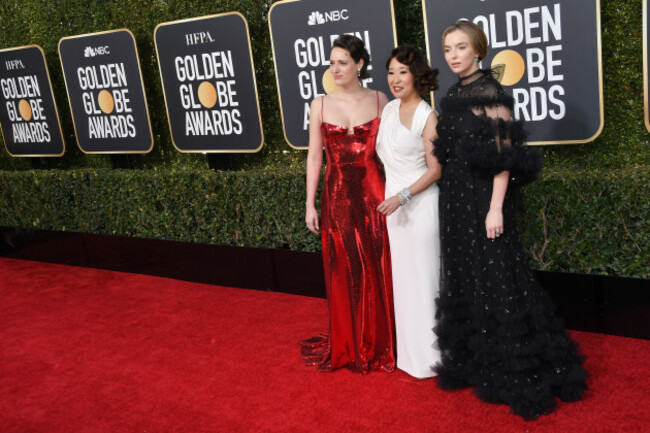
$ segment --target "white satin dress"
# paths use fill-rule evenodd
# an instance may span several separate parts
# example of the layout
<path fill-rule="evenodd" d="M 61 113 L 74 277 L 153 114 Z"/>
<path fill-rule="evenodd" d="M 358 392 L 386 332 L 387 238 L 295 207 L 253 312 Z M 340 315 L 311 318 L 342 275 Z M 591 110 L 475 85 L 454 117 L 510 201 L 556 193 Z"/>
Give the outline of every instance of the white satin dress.
<path fill-rule="evenodd" d="M 397 367 L 416 378 L 426 378 L 436 375 L 431 369 L 440 359 L 440 352 L 434 347 L 435 301 L 439 291 L 440 269 L 440 241 L 438 211 L 438 187 L 435 183 L 414 197 L 405 205 L 386 218 L 391 254 L 397 351 Z M 386 174 L 385 198 L 393 197 L 400 190 L 413 184 L 427 169 L 422 133 L 432 109 L 425 101 L 421 101 L 414 114 L 410 129 L 401 124 L 399 117 L 400 99 L 395 99 L 384 107 L 378 132 L 377 153 L 384 165 Z"/>

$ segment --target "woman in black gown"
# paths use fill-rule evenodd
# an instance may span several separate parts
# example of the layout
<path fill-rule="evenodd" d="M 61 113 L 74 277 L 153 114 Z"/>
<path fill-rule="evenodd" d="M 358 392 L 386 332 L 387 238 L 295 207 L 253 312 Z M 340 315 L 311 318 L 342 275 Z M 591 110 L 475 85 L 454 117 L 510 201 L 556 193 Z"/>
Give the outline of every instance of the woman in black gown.
<path fill-rule="evenodd" d="M 507 95 L 490 70 L 479 69 L 479 63 L 487 54 L 487 40 L 481 28 L 470 22 L 460 20 L 444 31 L 443 38 L 445 57 L 452 71 L 459 75 L 459 81 L 451 87 L 440 103 L 442 111 L 437 128 L 438 138 L 435 142 L 435 155 L 443 166 L 440 188 L 440 221 L 442 253 L 442 281 L 436 316 L 438 323 L 436 330 L 443 360 L 434 369 L 438 374 L 438 386 L 444 389 L 474 387 L 476 395 L 483 401 L 508 404 L 514 413 L 531 420 L 556 408 L 556 396 L 565 401 L 578 401 L 584 393 L 586 373 L 576 344 L 564 329 L 562 321 L 554 315 L 554 306 L 528 267 L 515 217 L 515 196 L 520 185 L 533 181 L 543 164 L 537 150 L 525 146 L 521 124 L 511 118 L 513 99 Z"/>

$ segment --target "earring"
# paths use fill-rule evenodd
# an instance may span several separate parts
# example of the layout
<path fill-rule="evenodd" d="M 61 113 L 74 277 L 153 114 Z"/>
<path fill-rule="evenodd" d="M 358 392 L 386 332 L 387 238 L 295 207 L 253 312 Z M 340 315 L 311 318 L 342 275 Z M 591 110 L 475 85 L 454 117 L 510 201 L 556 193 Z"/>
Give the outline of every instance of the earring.
<path fill-rule="evenodd" d="M 359 68 L 358 70 L 358 77 L 360 78 L 361 73 Z"/>
<path fill-rule="evenodd" d="M 476 64 L 479 65 L 480 61 L 477 55 L 476 60 Z"/>

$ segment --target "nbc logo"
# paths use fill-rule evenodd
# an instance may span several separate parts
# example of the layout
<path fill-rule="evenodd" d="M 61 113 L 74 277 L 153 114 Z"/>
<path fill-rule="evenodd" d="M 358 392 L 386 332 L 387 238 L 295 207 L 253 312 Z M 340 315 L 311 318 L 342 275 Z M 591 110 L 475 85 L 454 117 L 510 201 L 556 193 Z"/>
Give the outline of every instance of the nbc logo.
<path fill-rule="evenodd" d="M 85 48 L 84 53 L 84 57 L 93 57 L 99 55 L 101 55 L 110 54 L 109 47 L 107 46 L 102 46 L 94 48 L 88 46 L 88 47 Z"/>
<path fill-rule="evenodd" d="M 309 15 L 308 22 L 309 25 L 316 25 L 323 24 L 327 22 L 334 22 L 349 19 L 349 14 L 347 9 L 343 9 L 323 13 L 316 11 L 313 12 Z"/>
<path fill-rule="evenodd" d="M 308 19 L 308 25 L 312 26 L 314 25 L 321 24 L 325 23 L 325 19 L 322 13 L 315 11 L 310 14 L 310 15 Z"/>

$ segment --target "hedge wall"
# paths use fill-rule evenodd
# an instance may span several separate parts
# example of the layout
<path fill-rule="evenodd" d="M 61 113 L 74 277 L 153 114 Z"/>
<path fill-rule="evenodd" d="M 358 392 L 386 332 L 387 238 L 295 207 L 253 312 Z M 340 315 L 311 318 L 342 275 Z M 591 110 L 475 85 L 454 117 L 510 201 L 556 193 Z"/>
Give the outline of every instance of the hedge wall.
<path fill-rule="evenodd" d="M 280 170 L 276 169 L 227 172 L 204 170 L 174 170 L 168 171 L 138 170 L 87 169 L 83 170 L 50 170 L 5 172 L 0 178 L 0 225 L 9 226 L 130 236 L 226 245 L 277 248 L 311 251 L 319 251 L 320 239 L 304 228 L 304 205 L 305 199 L 304 172 L 296 170 Z"/>
<path fill-rule="evenodd" d="M 0 176 L 0 222 L 9 226 L 110 234 L 227 245 L 319 251 L 320 239 L 304 228 L 304 175 L 302 171 L 273 169 L 232 172 L 216 172 L 208 170 L 175 170 L 171 171 L 89 169 L 83 170 L 14 171 Z M 547 270 L 650 277 L 650 232 L 646 229 L 650 216 L 650 203 L 645 196 L 650 188 L 650 168 L 639 168 L 604 171 L 585 170 L 572 172 L 547 170 L 541 179 L 524 190 L 526 214 L 521 218 L 524 241 L 537 268 Z"/>
<path fill-rule="evenodd" d="M 650 201 L 647 196 L 650 189 L 650 167 L 632 166 L 627 168 L 609 169 L 591 169 L 571 170 L 546 169 L 541 179 L 524 189 L 525 212 L 519 219 L 522 224 L 523 240 L 537 269 L 555 271 L 633 276 L 650 279 L 650 231 L 647 226 L 650 219 Z"/>
<path fill-rule="evenodd" d="M 57 0 L 0 1 L 0 48 L 34 44 L 42 45 L 49 65 L 67 147 L 64 157 L 48 159 L 53 170 L 33 172 L 31 158 L 13 158 L 0 150 L 0 226 L 9 226 L 116 234 L 211 243 L 315 251 L 319 249 L 318 239 L 303 228 L 304 178 L 304 152 L 292 150 L 283 140 L 267 19 L 272 0 Z M 643 119 L 642 0 L 601 0 L 605 112 L 605 127 L 600 137 L 590 144 L 543 147 L 547 166 L 541 180 L 525 189 L 527 211 L 522 219 L 524 240 L 537 268 L 549 270 L 623 275 L 650 278 L 650 235 L 645 222 L 650 220 L 650 209 L 645 195 L 650 189 L 650 153 Z M 170 141 L 153 41 L 153 30 L 159 22 L 239 10 L 249 22 L 266 143 L 261 153 L 232 155 L 235 172 L 209 172 L 205 156 L 176 152 Z M 83 154 L 77 149 L 57 49 L 60 37 L 127 26 L 136 36 L 155 138 L 153 153 L 129 157 L 134 170 L 113 170 L 109 156 Z M 394 0 L 399 43 L 412 43 L 425 48 L 420 0 Z"/>

